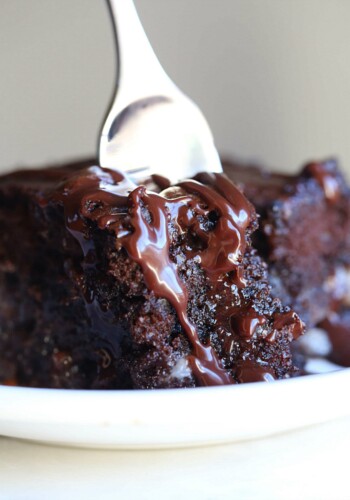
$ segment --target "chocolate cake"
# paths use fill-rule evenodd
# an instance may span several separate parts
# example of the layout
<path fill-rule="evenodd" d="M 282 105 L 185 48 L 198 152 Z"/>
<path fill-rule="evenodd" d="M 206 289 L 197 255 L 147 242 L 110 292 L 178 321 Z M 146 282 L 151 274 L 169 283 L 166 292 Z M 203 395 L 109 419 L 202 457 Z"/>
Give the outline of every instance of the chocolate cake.
<path fill-rule="evenodd" d="M 285 378 L 295 374 L 290 345 L 303 331 L 303 323 L 290 307 L 282 305 L 276 294 L 271 296 L 266 265 L 251 244 L 251 237 L 257 229 L 257 217 L 252 205 L 236 186 L 222 174 L 203 174 L 172 187 L 164 178 L 156 177 L 138 187 L 119 172 L 88 164 L 75 164 L 33 171 L 24 170 L 0 177 L 0 285 L 2 292 L 0 307 L 0 382 L 4 384 L 57 388 L 116 389 L 184 387 L 229 384 Z"/>
<path fill-rule="evenodd" d="M 328 332 L 333 348 L 329 358 L 333 361 L 345 365 L 350 365 L 350 225 L 350 191 L 335 161 L 331 160 L 323 162 L 307 164 L 297 175 L 284 175 L 270 172 L 255 166 L 225 162 L 225 171 L 255 205 L 260 218 L 259 229 L 253 234 L 253 245 L 268 263 L 273 295 L 278 297 L 297 312 L 309 328 L 318 327 Z"/>

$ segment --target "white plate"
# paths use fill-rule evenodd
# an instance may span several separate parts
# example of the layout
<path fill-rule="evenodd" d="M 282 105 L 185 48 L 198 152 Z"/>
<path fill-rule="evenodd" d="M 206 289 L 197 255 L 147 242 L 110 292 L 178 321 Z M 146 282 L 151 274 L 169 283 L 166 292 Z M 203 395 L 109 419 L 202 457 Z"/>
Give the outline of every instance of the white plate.
<path fill-rule="evenodd" d="M 230 442 L 261 437 L 322 422 L 350 414 L 350 400 L 348 396 L 350 384 L 350 369 L 345 369 L 335 372 L 267 383 L 254 383 L 235 386 L 147 391 L 88 391 L 37 389 L 0 386 L 0 435 L 51 443 L 73 446 L 130 449 L 176 447 Z"/>

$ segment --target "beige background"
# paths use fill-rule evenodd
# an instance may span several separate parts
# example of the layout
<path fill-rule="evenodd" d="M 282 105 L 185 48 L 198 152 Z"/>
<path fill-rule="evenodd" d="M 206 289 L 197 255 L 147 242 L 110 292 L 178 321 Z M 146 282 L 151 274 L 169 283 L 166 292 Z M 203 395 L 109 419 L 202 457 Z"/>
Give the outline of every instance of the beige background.
<path fill-rule="evenodd" d="M 274 167 L 294 169 L 307 159 L 336 155 L 350 171 L 350 28 L 350 0 L 135 0 L 147 32 L 162 63 L 180 87 L 200 104 L 212 127 L 219 150 L 246 159 L 256 159 Z M 94 154 L 98 129 L 112 90 L 115 67 L 112 33 L 104 0 L 0 0 L 0 101 L 0 168 L 9 168 L 21 164 L 42 164 L 47 161 Z"/>

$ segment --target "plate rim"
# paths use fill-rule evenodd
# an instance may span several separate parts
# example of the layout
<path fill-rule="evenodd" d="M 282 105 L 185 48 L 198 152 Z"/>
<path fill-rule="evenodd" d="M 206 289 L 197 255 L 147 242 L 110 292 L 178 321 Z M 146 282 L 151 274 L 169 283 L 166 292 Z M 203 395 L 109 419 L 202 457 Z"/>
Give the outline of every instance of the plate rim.
<path fill-rule="evenodd" d="M 350 401 L 345 397 L 339 397 L 350 385 L 350 367 L 338 371 L 261 383 L 250 383 L 230 386 L 202 387 L 186 389 L 128 390 L 92 390 L 54 389 L 0 386 L 0 435 L 53 444 L 94 448 L 143 449 L 168 448 L 204 445 L 258 438 L 323 422 L 350 414 Z"/>

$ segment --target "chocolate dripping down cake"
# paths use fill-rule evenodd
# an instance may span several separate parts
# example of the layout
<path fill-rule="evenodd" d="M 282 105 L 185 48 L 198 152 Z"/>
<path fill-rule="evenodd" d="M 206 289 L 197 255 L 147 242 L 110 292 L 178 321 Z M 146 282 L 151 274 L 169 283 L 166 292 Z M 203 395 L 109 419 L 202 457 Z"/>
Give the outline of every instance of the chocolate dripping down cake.
<path fill-rule="evenodd" d="M 350 366 L 350 191 L 335 160 L 308 164 L 296 175 L 273 173 L 255 166 L 237 164 L 230 161 L 224 162 L 224 168 L 227 174 L 254 204 L 259 215 L 259 229 L 253 234 L 253 245 L 268 264 L 272 293 L 296 311 L 308 327 L 319 344 L 315 346 L 313 354 L 327 355 L 331 361 L 344 366 Z M 308 333 L 300 343 L 301 351 L 305 346 L 309 350 Z M 328 344 L 323 337 L 325 331 L 328 335 Z"/>
<path fill-rule="evenodd" d="M 0 380 L 2 384 L 57 388 L 114 389 L 186 387 L 230 384 L 287 378 L 296 374 L 291 355 L 291 342 L 303 332 L 303 324 L 295 312 L 271 296 L 266 265 L 251 244 L 251 236 L 257 229 L 257 216 L 253 206 L 235 185 L 222 174 L 203 174 L 172 187 L 164 178 L 156 176 L 144 186 L 136 186 L 119 172 L 84 163 L 36 170 L 25 170 L 2 176 L 0 180 L 0 272 L 2 295 L 0 306 Z"/>

